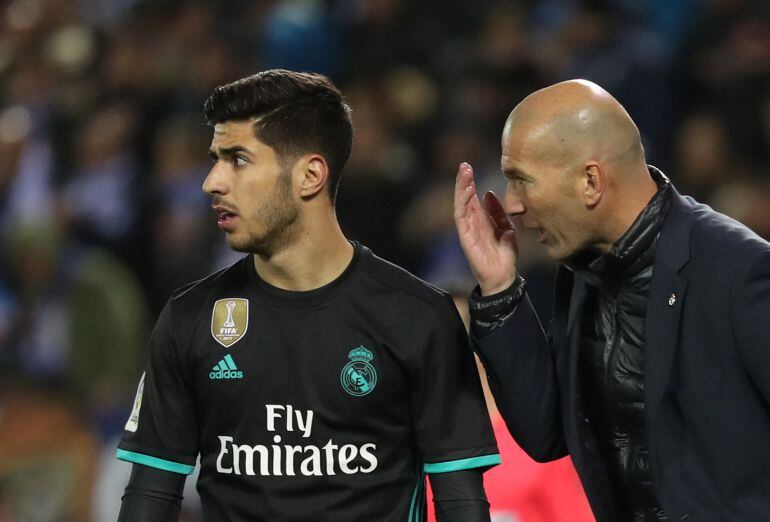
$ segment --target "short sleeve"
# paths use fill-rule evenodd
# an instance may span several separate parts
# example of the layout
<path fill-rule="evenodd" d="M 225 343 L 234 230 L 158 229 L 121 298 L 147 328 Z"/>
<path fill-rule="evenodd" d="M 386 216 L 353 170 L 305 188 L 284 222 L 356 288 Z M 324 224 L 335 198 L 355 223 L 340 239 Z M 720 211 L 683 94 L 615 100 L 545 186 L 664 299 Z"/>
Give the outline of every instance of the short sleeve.
<path fill-rule="evenodd" d="M 478 371 L 468 341 L 468 337 L 461 319 L 451 299 L 447 296 L 436 308 L 428 324 L 424 339 L 410 369 L 412 377 L 411 397 L 414 428 L 418 450 L 423 462 L 423 470 L 427 473 L 441 473 L 476 468 L 488 468 L 500 463 L 500 458 L 480 383 Z"/>
<path fill-rule="evenodd" d="M 169 301 L 161 313 L 149 341 L 149 360 L 140 381 L 132 410 L 125 427 L 116 455 L 118 459 L 182 474 L 190 474 L 194 469 L 198 452 L 198 442 L 194 400 L 194 391 L 190 376 L 192 372 L 185 366 L 186 357 L 180 357 L 179 348 L 175 343 L 171 306 Z"/>

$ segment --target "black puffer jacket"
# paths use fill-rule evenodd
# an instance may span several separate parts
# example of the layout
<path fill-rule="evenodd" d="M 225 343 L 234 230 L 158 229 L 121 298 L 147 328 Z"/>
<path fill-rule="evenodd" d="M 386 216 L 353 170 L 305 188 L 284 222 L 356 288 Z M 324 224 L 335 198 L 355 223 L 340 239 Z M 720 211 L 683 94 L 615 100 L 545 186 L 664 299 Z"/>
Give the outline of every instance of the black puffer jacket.
<path fill-rule="evenodd" d="M 670 200 L 670 187 L 664 177 L 652 173 L 661 188 L 632 226 L 616 243 L 610 252 L 574 267 L 577 275 L 588 280 L 592 290 L 582 320 L 580 376 L 586 414 L 597 442 L 598 450 L 607 467 L 618 503 L 622 508 L 624 521 L 641 522 L 667 520 L 652 487 L 645 432 L 644 409 L 644 325 L 656 243 Z"/>

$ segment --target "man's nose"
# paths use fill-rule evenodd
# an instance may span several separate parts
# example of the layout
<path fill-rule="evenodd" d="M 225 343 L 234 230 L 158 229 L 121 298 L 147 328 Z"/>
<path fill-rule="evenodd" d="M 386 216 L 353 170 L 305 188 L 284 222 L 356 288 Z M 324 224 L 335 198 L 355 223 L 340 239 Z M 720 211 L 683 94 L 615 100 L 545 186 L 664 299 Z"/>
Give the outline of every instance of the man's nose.
<path fill-rule="evenodd" d="M 503 202 L 503 207 L 507 214 L 512 215 L 520 215 L 526 213 L 526 208 L 521 198 L 517 196 L 513 189 L 509 187 L 505 194 Z"/>
<path fill-rule="evenodd" d="M 226 176 L 218 162 L 212 168 L 204 181 L 202 188 L 203 191 L 210 195 L 218 194 L 222 195 L 227 193 L 228 189 L 226 181 Z"/>

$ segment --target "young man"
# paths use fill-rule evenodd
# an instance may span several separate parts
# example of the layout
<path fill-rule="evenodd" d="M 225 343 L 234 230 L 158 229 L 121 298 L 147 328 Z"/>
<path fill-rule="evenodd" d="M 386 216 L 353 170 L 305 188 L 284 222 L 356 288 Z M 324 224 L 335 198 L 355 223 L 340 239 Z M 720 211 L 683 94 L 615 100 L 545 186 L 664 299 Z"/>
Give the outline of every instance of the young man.
<path fill-rule="evenodd" d="M 273 69 L 218 88 L 205 103 L 205 116 L 215 130 L 210 152 L 214 165 L 204 183 L 230 247 L 249 254 L 232 266 L 177 291 L 162 312 L 150 341 L 151 354 L 117 457 L 135 463 L 121 511 L 120 521 L 176 521 L 183 482 L 200 455 L 199 490 L 206 520 L 327 520 L 416 521 L 424 519 L 424 472 L 430 475 L 441 520 L 490 520 L 480 472 L 500 461 L 464 329 L 450 297 L 343 237 L 335 216 L 334 196 L 353 141 L 349 110 L 338 90 L 324 76 Z"/>

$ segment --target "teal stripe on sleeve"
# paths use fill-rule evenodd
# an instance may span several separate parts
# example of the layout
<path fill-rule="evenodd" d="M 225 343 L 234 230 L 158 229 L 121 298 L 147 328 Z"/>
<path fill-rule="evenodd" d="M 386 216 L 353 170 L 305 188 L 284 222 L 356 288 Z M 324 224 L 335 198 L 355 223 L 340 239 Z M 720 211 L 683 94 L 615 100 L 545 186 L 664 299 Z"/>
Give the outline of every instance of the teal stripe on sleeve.
<path fill-rule="evenodd" d="M 192 474 L 195 466 L 186 465 L 134 452 L 118 449 L 116 455 L 117 459 L 140 464 L 159 469 L 186 475 Z"/>
<path fill-rule="evenodd" d="M 501 463 L 501 459 L 498 453 L 497 454 L 487 455 L 437 463 L 425 463 L 423 467 L 424 472 L 429 473 L 443 473 L 475 468 L 480 467 L 489 467 L 497 465 Z"/>

